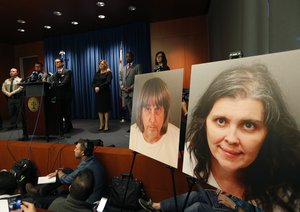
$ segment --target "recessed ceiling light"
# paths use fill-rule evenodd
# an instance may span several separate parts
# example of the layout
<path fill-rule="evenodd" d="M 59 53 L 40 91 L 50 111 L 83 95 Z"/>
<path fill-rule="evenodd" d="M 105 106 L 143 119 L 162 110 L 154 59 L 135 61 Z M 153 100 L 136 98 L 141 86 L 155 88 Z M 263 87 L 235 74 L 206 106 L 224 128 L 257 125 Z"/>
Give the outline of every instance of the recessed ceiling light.
<path fill-rule="evenodd" d="M 18 18 L 17 22 L 23 24 L 27 23 L 26 22 L 25 20 L 19 19 Z"/>
<path fill-rule="evenodd" d="M 54 11 L 53 14 L 57 16 L 61 16 L 62 14 L 62 13 L 58 11 Z"/>
<path fill-rule="evenodd" d="M 47 29 L 51 29 L 51 26 L 47 25 L 45 25 L 44 28 Z"/>
<path fill-rule="evenodd" d="M 129 5 L 128 10 L 133 11 L 137 10 L 136 9 L 136 7 L 134 6 L 130 6 Z"/>
<path fill-rule="evenodd" d="M 19 28 L 18 31 L 21 32 L 25 32 L 25 29 Z"/>
<path fill-rule="evenodd" d="M 95 4 L 100 7 L 104 7 L 105 5 L 105 3 L 100 1 L 99 1 Z"/>
<path fill-rule="evenodd" d="M 98 15 L 98 18 L 101 19 L 105 19 L 105 15 Z"/>
<path fill-rule="evenodd" d="M 71 24 L 73 25 L 77 25 L 80 24 L 76 21 L 72 21 Z"/>

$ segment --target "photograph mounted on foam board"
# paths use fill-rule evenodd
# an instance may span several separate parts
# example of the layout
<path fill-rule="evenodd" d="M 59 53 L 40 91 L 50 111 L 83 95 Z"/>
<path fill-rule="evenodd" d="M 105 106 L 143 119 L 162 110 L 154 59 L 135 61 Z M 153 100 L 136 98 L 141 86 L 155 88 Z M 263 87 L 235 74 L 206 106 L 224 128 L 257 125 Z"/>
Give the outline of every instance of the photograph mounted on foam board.
<path fill-rule="evenodd" d="M 129 148 L 132 150 L 159 161 L 170 166 L 177 168 L 178 160 L 179 138 L 181 111 L 181 101 L 183 77 L 183 69 L 182 69 L 138 75 L 137 75 L 135 79 L 132 115 L 131 119 L 130 136 Z"/>
<path fill-rule="evenodd" d="M 184 157 L 183 172 L 198 179 L 199 184 L 208 184 L 229 194 L 257 205 L 265 210 L 299 208 L 299 173 L 300 163 L 299 159 L 300 137 L 299 129 L 300 123 L 300 100 L 296 92 L 300 90 L 299 80 L 300 76 L 300 50 L 284 52 L 196 65 L 192 66 L 189 109 Z"/>

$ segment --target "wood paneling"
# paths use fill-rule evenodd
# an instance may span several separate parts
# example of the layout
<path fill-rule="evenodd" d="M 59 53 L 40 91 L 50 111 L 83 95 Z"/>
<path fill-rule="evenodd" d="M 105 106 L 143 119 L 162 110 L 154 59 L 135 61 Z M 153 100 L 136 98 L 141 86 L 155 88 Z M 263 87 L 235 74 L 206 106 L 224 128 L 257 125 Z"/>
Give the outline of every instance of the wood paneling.
<path fill-rule="evenodd" d="M 184 68 L 184 78 L 183 87 L 188 88 L 190 83 L 191 65 L 196 64 L 202 63 L 209 62 L 209 48 L 208 33 L 207 16 L 196 16 L 198 17 L 193 17 L 161 22 L 151 23 L 150 27 L 151 37 L 151 54 L 152 68 L 154 65 L 156 52 L 161 51 L 165 52 L 168 60 L 168 64 L 171 69 Z"/>

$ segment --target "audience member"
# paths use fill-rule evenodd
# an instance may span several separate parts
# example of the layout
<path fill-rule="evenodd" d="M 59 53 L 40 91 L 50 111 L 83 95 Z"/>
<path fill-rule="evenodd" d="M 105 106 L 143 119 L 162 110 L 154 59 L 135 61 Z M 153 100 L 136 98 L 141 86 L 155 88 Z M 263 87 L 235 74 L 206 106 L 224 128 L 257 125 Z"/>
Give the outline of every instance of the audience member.
<path fill-rule="evenodd" d="M 23 88 L 20 84 L 22 80 L 19 76 L 18 78 L 19 73 L 17 69 L 15 68 L 11 68 L 10 71 L 10 78 L 6 79 L 2 85 L 2 92 L 7 96 L 8 100 L 8 108 L 10 116 L 10 124 L 8 128 L 8 130 L 15 129 L 17 128 L 17 124 L 21 121 L 22 117 L 21 115 L 22 111 L 22 100 L 23 102 L 22 94 Z"/>
<path fill-rule="evenodd" d="M 136 114 L 136 122 L 131 126 L 130 149 L 145 154 L 145 155 L 163 162 L 174 167 L 177 167 L 178 154 L 179 128 L 169 122 L 169 116 L 171 104 L 171 99 L 167 85 L 161 78 L 156 77 L 150 79 L 145 82 L 137 99 Z"/>
<path fill-rule="evenodd" d="M 112 73 L 110 69 L 109 70 L 109 66 L 105 60 L 100 60 L 98 67 L 98 69 L 95 75 L 92 83 L 96 94 L 96 108 L 98 113 L 99 119 L 99 127 L 98 131 L 102 131 L 107 132 L 109 129 L 109 111 L 111 108 L 111 96 L 110 85 L 112 78 Z"/>
<path fill-rule="evenodd" d="M 165 53 L 162 51 L 160 51 L 156 53 L 155 58 L 155 65 L 152 71 L 153 72 L 158 72 L 168 70 L 170 70 L 169 66 L 167 64 L 167 59 Z"/>
<path fill-rule="evenodd" d="M 29 194 L 39 197 L 46 197 L 52 193 L 55 189 L 64 184 L 70 184 L 74 180 L 76 176 L 80 171 L 85 169 L 89 169 L 93 172 L 95 184 L 92 194 L 88 197 L 86 201 L 91 204 L 100 199 L 104 193 L 106 186 L 106 178 L 105 171 L 103 167 L 93 154 L 94 144 L 83 139 L 79 139 L 75 144 L 74 154 L 75 158 L 80 160 L 80 163 L 75 170 L 70 172 L 68 169 L 58 169 L 54 172 L 47 175 L 50 177 L 56 177 L 56 183 L 48 184 L 39 188 L 35 187 L 31 184 L 26 184 L 26 189 Z M 43 203 L 43 207 L 47 206 L 44 204 L 49 204 L 49 203 Z M 49 201 L 53 200 L 51 197 Z"/>
<path fill-rule="evenodd" d="M 68 198 L 60 197 L 59 197 L 53 201 L 48 209 L 49 210 L 55 212 L 93 212 L 91 204 L 87 203 L 86 201 L 93 191 L 94 182 L 94 178 L 93 173 L 92 171 L 88 169 L 83 169 L 85 170 L 80 171 L 72 182 L 70 186 L 69 187 L 70 194 L 66 197 Z"/>
<path fill-rule="evenodd" d="M 129 113 L 129 117 L 131 118 L 132 110 L 132 101 L 133 97 L 134 83 L 135 75 L 140 74 L 142 73 L 140 64 L 138 64 L 134 63 L 134 56 L 132 52 L 127 52 L 126 55 L 126 65 L 122 67 L 122 70 L 120 71 L 119 78 L 119 83 L 122 97 L 124 97 L 125 104 L 127 108 Z"/>
<path fill-rule="evenodd" d="M 57 70 L 57 72 L 53 75 L 52 79 L 53 81 L 53 85 L 55 89 L 56 100 L 58 105 L 59 111 L 59 124 L 60 134 L 66 133 L 70 131 L 73 127 L 71 120 L 71 111 L 72 95 L 73 95 L 71 82 L 72 80 L 72 74 L 71 70 L 65 68 L 64 66 L 64 62 L 61 58 L 57 58 L 56 60 L 55 58 L 55 63 Z"/>
<path fill-rule="evenodd" d="M 1 199 L 2 195 L 13 195 L 17 193 L 18 188 L 17 181 L 14 175 L 11 173 L 5 170 L 1 170 L 0 173 L 0 197 Z"/>
<path fill-rule="evenodd" d="M 22 201 L 22 205 L 21 206 L 22 212 L 35 212 L 37 211 L 33 203 L 25 201 Z"/>

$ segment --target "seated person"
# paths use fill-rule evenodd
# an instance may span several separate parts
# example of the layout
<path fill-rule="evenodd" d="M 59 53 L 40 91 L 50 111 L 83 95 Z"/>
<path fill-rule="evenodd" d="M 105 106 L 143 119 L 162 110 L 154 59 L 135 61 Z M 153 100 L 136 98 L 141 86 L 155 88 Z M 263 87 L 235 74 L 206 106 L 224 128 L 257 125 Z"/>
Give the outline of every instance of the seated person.
<path fill-rule="evenodd" d="M 217 190 L 211 189 L 204 189 L 199 186 L 199 192 L 193 191 L 191 192 L 185 206 L 185 203 L 188 193 L 182 194 L 176 196 L 177 200 L 177 207 L 179 211 L 202 211 L 211 212 L 220 211 L 227 212 L 225 211 L 250 212 L 261 212 L 261 209 L 247 202 L 232 195 L 226 193 L 218 189 Z M 147 201 L 140 199 L 139 200 L 140 205 L 147 211 L 165 211 L 163 212 L 172 211 L 176 211 L 176 207 L 174 197 L 172 197 L 159 202 L 152 202 L 151 200 Z"/>
<path fill-rule="evenodd" d="M 91 212 L 92 208 L 90 204 L 86 202 L 86 201 L 93 192 L 94 182 L 94 178 L 93 173 L 90 169 L 87 169 L 80 171 L 69 187 L 70 194 L 66 198 L 62 197 L 59 197 L 53 201 L 48 209 L 49 210 L 55 212 L 75 212 L 73 211 L 82 212 Z"/>
<path fill-rule="evenodd" d="M 0 199 L 7 198 L 10 196 L 14 195 L 19 194 L 18 190 L 18 186 L 17 181 L 14 175 L 11 173 L 5 170 L 1 170 L 0 173 Z M 34 204 L 26 201 L 25 202 L 23 198 L 21 207 L 23 212 L 36 212 L 36 210 Z"/>
<path fill-rule="evenodd" d="M 0 173 L 0 199 L 5 196 L 17 194 L 18 193 L 17 189 L 18 187 L 16 179 L 12 173 L 8 172 L 5 170 L 1 170 Z"/>
<path fill-rule="evenodd" d="M 86 201 L 91 204 L 100 199 L 105 191 L 106 180 L 104 168 L 93 154 L 94 146 L 94 142 L 89 142 L 83 139 L 79 139 L 75 144 L 74 155 L 76 159 L 80 159 L 80 163 L 75 170 L 70 172 L 69 169 L 59 169 L 52 173 L 47 176 L 52 177 L 56 177 L 56 183 L 47 184 L 39 188 L 34 187 L 32 184 L 26 184 L 26 191 L 30 194 L 38 198 L 37 201 L 43 201 L 41 207 L 46 208 L 50 205 L 54 198 L 52 198 L 45 201 L 38 197 L 46 197 L 54 191 L 59 187 L 64 184 L 71 184 L 72 182 L 80 171 L 85 169 L 89 169 L 93 172 L 95 183 L 94 190 Z"/>

